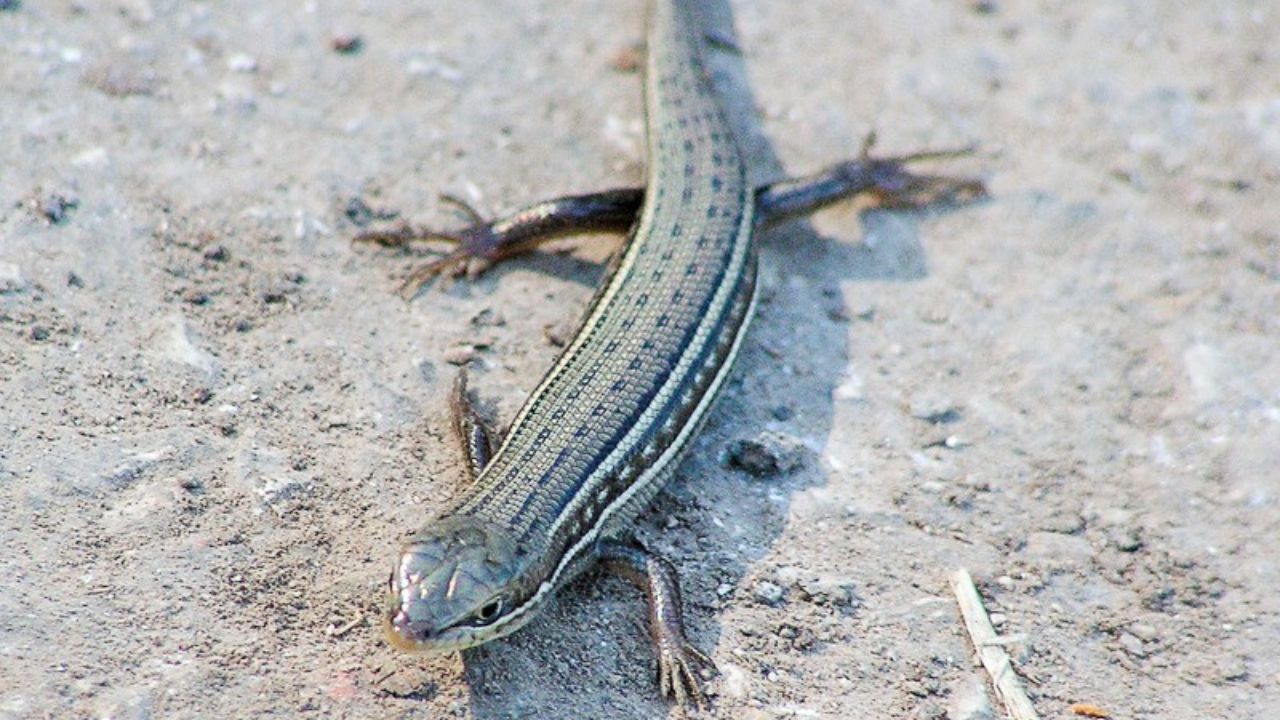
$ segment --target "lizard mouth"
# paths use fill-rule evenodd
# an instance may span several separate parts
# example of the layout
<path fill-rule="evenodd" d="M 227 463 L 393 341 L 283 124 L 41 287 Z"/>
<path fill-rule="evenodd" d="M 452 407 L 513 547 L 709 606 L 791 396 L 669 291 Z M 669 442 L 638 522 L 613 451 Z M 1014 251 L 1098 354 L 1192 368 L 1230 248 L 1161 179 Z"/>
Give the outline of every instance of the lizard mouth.
<path fill-rule="evenodd" d="M 472 647 L 482 642 L 463 629 L 453 628 L 434 633 L 425 628 L 415 626 L 404 611 L 398 609 L 393 613 L 389 613 L 383 616 L 383 633 L 389 644 L 398 650 L 409 653 L 431 655 L 442 654 Z"/>

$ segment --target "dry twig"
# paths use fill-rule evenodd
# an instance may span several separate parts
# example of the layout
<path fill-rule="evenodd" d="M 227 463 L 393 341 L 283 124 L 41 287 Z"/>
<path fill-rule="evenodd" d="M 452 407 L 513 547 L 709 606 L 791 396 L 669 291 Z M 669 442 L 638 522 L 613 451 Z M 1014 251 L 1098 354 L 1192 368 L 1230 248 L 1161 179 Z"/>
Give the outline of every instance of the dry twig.
<path fill-rule="evenodd" d="M 962 568 L 952 574 L 951 585 L 962 615 L 966 629 L 982 663 L 993 683 L 997 695 L 1013 720 L 1038 720 L 1038 715 L 1022 687 L 1008 655 L 1001 646 L 1001 642 L 990 621 L 969 572 Z"/>

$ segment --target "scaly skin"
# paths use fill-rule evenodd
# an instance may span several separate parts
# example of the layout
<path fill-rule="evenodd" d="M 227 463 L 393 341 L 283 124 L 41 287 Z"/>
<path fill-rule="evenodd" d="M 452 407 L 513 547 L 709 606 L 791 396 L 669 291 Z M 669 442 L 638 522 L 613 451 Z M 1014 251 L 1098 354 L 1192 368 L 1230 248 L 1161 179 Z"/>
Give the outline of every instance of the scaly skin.
<path fill-rule="evenodd" d="M 656 0 L 650 5 L 645 89 L 649 163 L 645 190 L 613 191 L 541 203 L 495 223 L 479 222 L 458 234 L 427 233 L 458 242 L 458 250 L 415 276 L 416 280 L 475 259 L 497 260 L 531 249 L 547 235 L 631 226 L 630 236 L 575 337 L 527 401 L 487 465 L 488 441 L 460 389 L 454 403 L 458 432 L 479 475 L 442 514 L 404 544 L 392 573 L 384 626 L 392 643 L 405 650 L 454 651 L 507 635 L 527 623 L 561 587 L 598 560 L 647 588 L 660 690 L 680 702 L 705 703 L 698 671 L 711 665 L 709 658 L 685 641 L 675 572 L 666 561 L 613 539 L 661 488 L 706 416 L 734 362 L 754 310 L 757 286 L 754 236 L 759 225 L 813 209 L 849 194 L 871 191 L 888 205 L 915 205 L 944 198 L 981 195 L 981 183 L 907 174 L 902 164 L 918 157 L 844 162 L 816 175 L 756 189 L 749 187 L 741 153 L 700 61 L 702 34 L 684 2 Z M 370 233 L 360 239 L 394 245 L 411 238 L 405 234 Z"/>

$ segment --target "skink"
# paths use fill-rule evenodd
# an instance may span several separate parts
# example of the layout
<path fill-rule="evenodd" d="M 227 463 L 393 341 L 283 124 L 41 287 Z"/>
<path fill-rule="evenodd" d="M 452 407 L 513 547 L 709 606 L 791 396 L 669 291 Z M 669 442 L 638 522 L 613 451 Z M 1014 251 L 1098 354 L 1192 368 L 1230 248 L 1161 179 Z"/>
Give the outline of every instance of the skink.
<path fill-rule="evenodd" d="M 629 236 L 578 331 L 519 412 L 498 448 L 468 401 L 464 380 L 455 385 L 454 415 L 475 479 L 443 512 L 403 544 L 391 574 L 384 624 L 392 644 L 407 650 L 449 651 L 469 647 L 509 634 L 529 622 L 561 587 L 598 561 L 647 587 L 660 690 L 680 703 L 704 701 L 701 672 L 712 668 L 710 659 L 685 640 L 675 570 L 663 559 L 618 540 L 619 535 L 660 489 L 705 419 L 739 352 L 758 297 L 755 233 L 760 226 L 858 192 L 872 191 L 886 204 L 913 205 L 943 197 L 972 197 L 983 192 L 979 182 L 909 174 L 901 166 L 909 159 L 849 161 L 811 177 L 755 189 L 748 185 L 742 153 L 700 61 L 704 36 L 686 2 L 655 0 L 649 7 L 645 79 L 648 160 L 645 186 L 540 203 L 496 222 L 479 222 L 460 233 L 443 235 L 459 244 L 453 253 L 416 276 L 413 282 L 476 259 L 495 260 L 522 252 L 551 236 L 586 230 L 630 228 Z M 412 231 L 364 236 L 384 243 L 405 241 Z"/>

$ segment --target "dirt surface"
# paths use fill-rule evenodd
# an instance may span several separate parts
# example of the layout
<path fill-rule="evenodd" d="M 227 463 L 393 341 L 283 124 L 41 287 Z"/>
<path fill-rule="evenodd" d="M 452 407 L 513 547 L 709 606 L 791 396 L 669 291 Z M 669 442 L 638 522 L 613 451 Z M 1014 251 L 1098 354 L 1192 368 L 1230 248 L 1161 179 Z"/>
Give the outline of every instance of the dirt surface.
<path fill-rule="evenodd" d="M 718 662 L 714 707 L 722 718 L 979 718 L 996 716 L 946 582 L 953 568 L 969 567 L 1041 716 L 1065 719 L 1073 702 L 1093 703 L 1119 718 L 1280 718 L 1280 50 L 1280 10 L 1270 1 L 737 2 L 710 9 L 743 52 L 714 51 L 714 74 L 762 182 L 851 155 L 873 128 L 885 152 L 977 144 L 982 153 L 941 167 L 986 178 L 994 196 L 979 206 L 914 213 L 861 213 L 850 203 L 763 238 L 764 301 L 732 382 L 674 483 L 637 525 L 638 539 L 673 559 L 684 579 L 693 636 Z M 458 222 L 436 194 L 451 191 L 492 212 L 551 195 L 639 182 L 643 165 L 639 79 L 624 67 L 642 36 L 642 2 L 470 2 L 0 1 L 0 717 L 662 717 L 674 712 L 656 697 L 640 596 L 619 579 L 587 577 L 567 589 L 556 606 L 519 634 L 468 653 L 427 660 L 392 653 L 381 639 L 375 612 L 395 544 L 445 503 L 462 471 L 444 413 L 455 361 L 469 361 L 475 389 L 507 419 L 558 353 L 546 338 L 573 329 L 614 243 L 593 239 L 572 253 L 546 252 L 403 303 L 395 286 L 415 258 L 348 242 L 369 224 Z M 794 444 L 798 468 L 755 476 L 725 462 L 728 450 L 765 432 Z"/>

